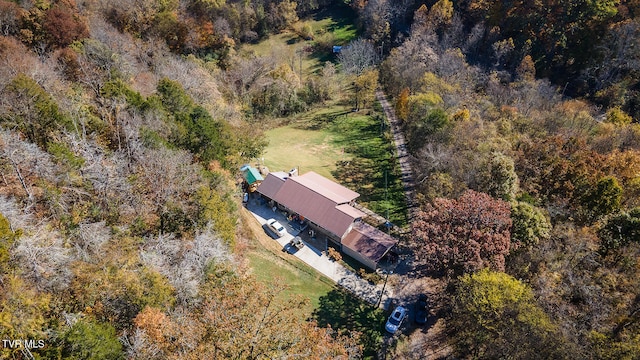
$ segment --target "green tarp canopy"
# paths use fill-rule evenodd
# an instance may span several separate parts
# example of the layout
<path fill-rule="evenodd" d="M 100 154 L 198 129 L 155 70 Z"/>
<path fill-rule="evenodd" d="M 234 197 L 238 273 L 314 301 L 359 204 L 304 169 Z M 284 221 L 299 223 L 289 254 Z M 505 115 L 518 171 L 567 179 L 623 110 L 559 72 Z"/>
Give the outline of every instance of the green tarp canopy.
<path fill-rule="evenodd" d="M 259 181 L 263 181 L 264 179 L 256 168 L 250 167 L 246 167 L 243 171 L 245 180 L 246 180 L 249 185 L 251 185 Z"/>

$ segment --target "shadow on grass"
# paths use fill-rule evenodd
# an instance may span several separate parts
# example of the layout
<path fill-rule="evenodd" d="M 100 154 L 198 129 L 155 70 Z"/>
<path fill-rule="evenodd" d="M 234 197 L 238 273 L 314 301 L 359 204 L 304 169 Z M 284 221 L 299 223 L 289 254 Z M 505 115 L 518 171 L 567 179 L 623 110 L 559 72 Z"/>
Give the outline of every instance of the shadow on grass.
<path fill-rule="evenodd" d="M 319 298 L 319 305 L 313 314 L 313 318 L 317 321 L 319 325 L 325 327 L 329 325 L 335 330 L 341 333 L 347 331 L 356 331 L 360 333 L 360 342 L 363 347 L 363 352 L 365 357 L 373 357 L 381 346 L 383 341 L 384 324 L 386 320 L 385 313 L 381 310 L 370 305 L 356 298 L 347 292 L 339 289 L 330 291 L 328 294 Z"/>
<path fill-rule="evenodd" d="M 337 168 L 332 174 L 340 183 L 360 193 L 359 201 L 375 212 L 387 218 L 396 225 L 401 226 L 406 225 L 406 204 L 400 169 L 395 154 L 395 149 L 388 130 L 380 115 L 374 114 L 373 116 L 353 115 L 337 119 L 330 130 L 336 135 L 334 140 L 337 145 L 353 156 L 351 160 L 338 162 Z"/>
<path fill-rule="evenodd" d="M 326 31 L 334 34 L 336 41 L 336 45 L 343 45 L 356 38 L 359 34 L 354 22 L 358 15 L 348 6 L 344 4 L 339 5 L 335 5 L 327 8 L 314 15 L 314 20 L 319 21 L 324 19 L 331 18 L 331 23 L 327 26 Z"/>
<path fill-rule="evenodd" d="M 349 112 L 341 109 L 335 111 L 327 112 L 316 114 L 312 117 L 303 121 L 298 122 L 295 127 L 302 130 L 320 130 L 326 128 L 336 121 L 339 117 L 345 117 Z"/>

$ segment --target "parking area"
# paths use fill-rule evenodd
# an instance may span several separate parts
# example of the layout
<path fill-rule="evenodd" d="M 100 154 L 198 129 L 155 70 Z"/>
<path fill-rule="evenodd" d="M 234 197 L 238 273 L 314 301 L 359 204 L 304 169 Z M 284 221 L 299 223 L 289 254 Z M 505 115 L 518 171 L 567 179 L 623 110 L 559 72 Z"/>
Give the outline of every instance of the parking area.
<path fill-rule="evenodd" d="M 272 218 L 276 220 L 285 227 L 287 232 L 284 236 L 275 238 L 285 252 L 287 251 L 346 289 L 373 305 L 377 304 L 379 300 L 383 308 L 387 308 L 393 293 L 392 287 L 387 284 L 381 297 L 383 286 L 371 284 L 337 262 L 332 261 L 325 254 L 325 249 L 319 249 L 323 244 L 319 241 L 311 242 L 307 233 L 300 230 L 299 226 L 289 221 L 285 213 L 268 205 L 266 201 L 254 192 L 249 197 L 246 207 L 260 224 L 264 227 L 268 220 Z M 294 237 L 300 235 L 304 248 L 292 248 L 288 245 Z"/>

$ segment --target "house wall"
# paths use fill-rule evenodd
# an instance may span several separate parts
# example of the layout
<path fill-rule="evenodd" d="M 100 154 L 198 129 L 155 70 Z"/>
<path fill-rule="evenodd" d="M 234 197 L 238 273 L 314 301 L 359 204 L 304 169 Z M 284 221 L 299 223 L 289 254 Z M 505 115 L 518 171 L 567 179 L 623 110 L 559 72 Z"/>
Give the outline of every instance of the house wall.
<path fill-rule="evenodd" d="M 315 233 L 316 238 L 322 239 L 326 238 L 327 240 L 332 242 L 336 245 L 340 245 L 340 239 L 334 234 L 333 234 L 314 223 L 310 221 L 309 222 L 309 226 L 308 230 L 313 230 Z"/>
<path fill-rule="evenodd" d="M 364 257 L 358 253 L 352 250 L 345 246 L 342 246 L 342 252 L 353 258 L 371 270 L 375 270 L 377 267 L 377 263 L 369 259 Z"/>

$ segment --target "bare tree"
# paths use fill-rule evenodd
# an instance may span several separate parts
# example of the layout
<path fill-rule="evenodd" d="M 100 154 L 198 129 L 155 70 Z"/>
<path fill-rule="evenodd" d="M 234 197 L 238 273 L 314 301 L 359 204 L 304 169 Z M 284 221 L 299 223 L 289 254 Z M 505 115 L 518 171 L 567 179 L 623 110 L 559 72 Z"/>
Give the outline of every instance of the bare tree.
<path fill-rule="evenodd" d="M 14 133 L 4 130 L 0 130 L 0 159 L 10 162 L 15 173 L 26 193 L 30 196 L 30 188 L 37 178 L 49 181 L 55 183 L 59 180 L 56 167 L 49 154 L 43 151 L 36 145 L 22 140 Z M 5 181 L 9 181 L 9 176 L 5 175 Z"/>
<path fill-rule="evenodd" d="M 265 84 L 265 76 L 275 68 L 276 64 L 273 58 L 263 56 L 261 57 L 254 57 L 247 59 L 238 58 L 232 67 L 224 75 L 225 80 L 235 94 L 238 98 L 243 98 L 254 89 L 259 88 Z"/>
<path fill-rule="evenodd" d="M 360 38 L 351 42 L 347 45 L 343 47 L 338 57 L 338 60 L 342 66 L 342 70 L 346 73 L 358 76 L 363 73 L 367 69 L 378 63 L 379 57 L 374 45 L 371 41 Z"/>
<path fill-rule="evenodd" d="M 99 256 L 103 245 L 111 239 L 111 230 L 106 225 L 104 221 L 95 223 L 83 223 L 79 225 L 77 233 L 73 239 L 73 243 L 76 253 L 84 262 L 90 262 L 94 257 Z"/>
<path fill-rule="evenodd" d="M 412 91 L 417 91 L 421 86 L 422 79 L 426 71 L 433 71 L 439 60 L 439 55 L 436 51 L 437 48 L 436 44 L 437 40 L 434 33 L 419 33 L 414 35 L 399 47 L 392 50 L 389 56 L 382 65 L 384 69 L 383 73 L 389 74 L 386 85 L 391 89 L 392 93 L 398 94 L 403 89 L 408 87 Z"/>
<path fill-rule="evenodd" d="M 216 118 L 226 107 L 222 100 L 222 95 L 218 86 L 218 82 L 213 72 L 206 69 L 193 58 L 184 58 L 167 53 L 155 57 L 153 63 L 156 70 L 156 74 L 161 78 L 165 77 L 180 83 L 188 94 L 193 98 L 195 102 L 207 109 Z"/>
<path fill-rule="evenodd" d="M 32 213 L 24 211 L 27 209 L 21 209 L 13 198 L 9 198 L 4 196 L 0 196 L 0 212 L 9 222 L 12 231 L 19 229 L 24 229 L 32 223 Z"/>
<path fill-rule="evenodd" d="M 598 61 L 587 70 L 587 74 L 593 79 L 597 80 L 596 89 L 599 90 L 605 88 L 630 72 L 637 72 L 640 68 L 640 51 L 637 50 L 640 46 L 640 21 L 636 19 L 618 23 L 608 29 L 607 40 L 602 43 L 600 50 L 604 56 L 603 60 Z"/>
<path fill-rule="evenodd" d="M 162 216 L 168 209 L 168 205 L 178 206 L 186 213 L 190 212 L 192 192 L 204 184 L 202 177 L 200 176 L 199 165 L 194 163 L 192 156 L 189 152 L 182 150 L 171 150 L 166 148 L 152 149 L 142 147 L 134 155 L 136 162 L 136 171 L 139 175 L 138 182 L 143 193 L 138 194 L 140 203 L 151 205 L 150 209 L 154 210 L 156 215 L 161 216 L 161 222 L 160 227 L 162 232 L 165 224 L 162 223 Z"/>
<path fill-rule="evenodd" d="M 140 204 L 135 197 L 132 185 L 127 179 L 131 172 L 131 160 L 124 151 L 108 152 L 97 143 L 95 139 L 90 138 L 85 140 L 75 136 L 70 136 L 68 139 L 71 149 L 77 156 L 81 157 L 85 160 L 83 164 L 80 168 L 80 173 L 83 178 L 91 183 L 95 192 L 97 201 L 105 209 L 111 206 L 117 206 L 119 216 L 125 217 L 136 214 L 136 206 Z"/>
<path fill-rule="evenodd" d="M 159 235 L 155 238 L 150 239 L 140 255 L 143 262 L 149 265 L 168 278 L 170 282 L 175 288 L 178 301 L 183 304 L 190 303 L 196 299 L 199 286 L 204 279 L 204 272 L 207 265 L 212 261 L 221 263 L 231 261 L 232 257 L 222 240 L 215 234 L 211 223 L 197 234 L 191 242 L 177 239 L 172 235 Z"/>
<path fill-rule="evenodd" d="M 70 269 L 70 264 L 73 259 L 70 254 L 70 249 L 64 246 L 64 241 L 61 235 L 55 231 L 48 229 L 47 225 L 41 225 L 19 238 L 18 243 L 13 254 L 16 261 L 23 270 L 26 277 L 30 279 L 36 286 L 39 290 L 56 291 L 63 290 L 68 287 L 73 275 Z"/>

